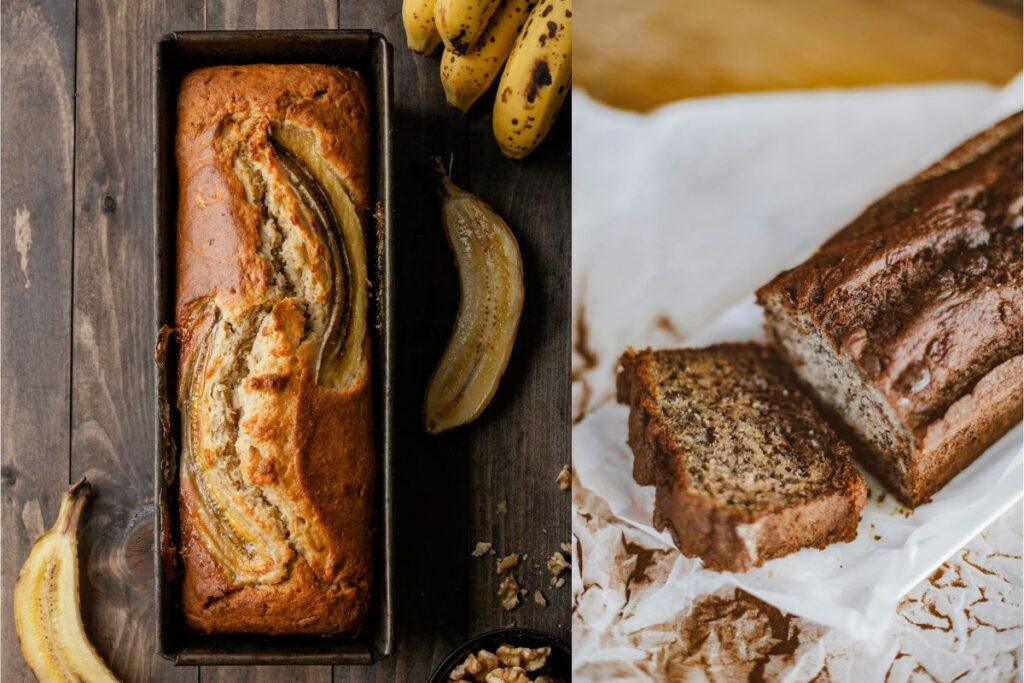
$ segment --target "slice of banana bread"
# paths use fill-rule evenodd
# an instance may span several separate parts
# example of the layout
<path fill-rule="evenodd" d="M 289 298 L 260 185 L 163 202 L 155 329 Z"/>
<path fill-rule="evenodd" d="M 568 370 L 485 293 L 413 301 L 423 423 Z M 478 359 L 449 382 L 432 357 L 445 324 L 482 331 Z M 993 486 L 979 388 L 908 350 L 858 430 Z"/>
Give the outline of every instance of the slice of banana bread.
<path fill-rule="evenodd" d="M 681 552 L 690 557 L 700 557 L 708 568 L 739 572 L 806 547 L 822 548 L 833 542 L 853 540 L 868 490 L 861 475 L 852 464 L 850 447 L 838 437 L 799 386 L 795 374 L 770 347 L 748 344 L 721 344 L 702 349 L 628 351 L 622 356 L 618 382 L 618 401 L 630 406 L 629 443 L 635 455 L 633 476 L 639 484 L 656 486 L 655 526 L 669 530 Z"/>

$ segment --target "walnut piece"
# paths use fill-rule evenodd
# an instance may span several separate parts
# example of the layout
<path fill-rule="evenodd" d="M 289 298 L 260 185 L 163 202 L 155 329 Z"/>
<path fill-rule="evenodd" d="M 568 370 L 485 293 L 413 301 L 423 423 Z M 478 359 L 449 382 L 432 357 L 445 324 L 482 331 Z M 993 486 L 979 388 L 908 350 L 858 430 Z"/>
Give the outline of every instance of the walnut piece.
<path fill-rule="evenodd" d="M 501 644 L 494 653 L 481 648 L 476 654 L 469 654 L 464 661 L 449 672 L 448 679 L 454 683 L 534 683 L 529 674 L 544 667 L 551 652 L 549 647 L 535 648 L 519 647 L 506 644 Z M 556 679 L 541 674 L 535 680 L 544 683 L 556 683 Z"/>
<path fill-rule="evenodd" d="M 547 600 L 541 592 L 542 591 L 536 590 L 533 595 L 534 602 L 538 605 L 542 607 L 547 607 Z"/>
<path fill-rule="evenodd" d="M 544 667 L 551 652 L 550 647 L 532 648 L 501 645 L 496 652 L 498 660 L 505 667 L 520 667 L 528 671 L 535 671 Z"/>
<path fill-rule="evenodd" d="M 571 471 L 569 465 L 564 465 L 560 472 L 558 474 L 555 480 L 559 488 L 564 491 L 571 489 Z"/>
<path fill-rule="evenodd" d="M 500 574 L 505 572 L 513 568 L 518 565 L 520 561 L 520 557 L 518 553 L 512 553 L 500 559 L 497 565 L 497 573 Z"/>
<path fill-rule="evenodd" d="M 476 557 L 480 557 L 487 553 L 491 550 L 493 544 L 486 542 L 477 542 L 475 549 L 471 552 L 471 556 Z"/>
<path fill-rule="evenodd" d="M 552 586 L 556 585 L 559 575 L 571 566 L 566 560 L 561 552 L 555 551 L 547 563 L 548 570 L 551 575 L 551 584 Z"/>
<path fill-rule="evenodd" d="M 512 667 L 510 668 L 498 668 L 487 674 L 485 683 L 532 683 L 524 670 L 518 667 Z"/>
<path fill-rule="evenodd" d="M 449 679 L 454 681 L 469 680 L 470 675 L 474 677 L 478 674 L 486 673 L 476 655 L 470 653 L 464 661 L 453 669 L 449 675 Z M 490 667 L 489 671 L 495 667 Z"/>
<path fill-rule="evenodd" d="M 519 603 L 519 594 L 518 596 L 519 587 L 513 575 L 508 573 L 501 583 L 498 589 L 498 595 L 501 606 L 505 611 L 510 611 L 516 607 Z"/>

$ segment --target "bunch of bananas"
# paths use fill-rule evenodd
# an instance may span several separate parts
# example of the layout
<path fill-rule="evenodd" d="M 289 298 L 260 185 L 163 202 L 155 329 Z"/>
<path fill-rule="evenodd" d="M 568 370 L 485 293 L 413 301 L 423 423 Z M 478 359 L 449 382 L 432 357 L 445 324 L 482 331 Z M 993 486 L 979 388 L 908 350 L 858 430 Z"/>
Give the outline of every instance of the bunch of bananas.
<path fill-rule="evenodd" d="M 403 0 L 403 19 L 409 48 L 428 56 L 443 42 L 444 50 L 440 65 L 440 77 L 449 104 L 465 113 L 499 75 L 501 76 L 494 104 L 492 122 L 494 135 L 504 154 L 515 159 L 525 158 L 540 144 L 550 129 L 569 89 L 571 78 L 571 0 Z"/>

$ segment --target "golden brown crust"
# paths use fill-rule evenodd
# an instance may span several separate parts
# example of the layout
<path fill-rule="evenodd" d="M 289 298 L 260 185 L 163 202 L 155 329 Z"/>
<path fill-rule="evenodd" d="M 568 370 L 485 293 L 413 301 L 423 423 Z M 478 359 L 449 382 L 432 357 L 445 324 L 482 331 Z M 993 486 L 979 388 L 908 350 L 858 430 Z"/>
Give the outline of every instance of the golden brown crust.
<path fill-rule="evenodd" d="M 375 460 L 369 336 L 365 333 L 354 371 L 344 382 L 318 381 L 318 351 L 333 293 L 325 245 L 302 221 L 304 210 L 276 159 L 269 132 L 283 124 L 313 135 L 315 153 L 337 174 L 359 218 L 368 215 L 369 107 L 365 85 L 357 72 L 321 65 L 252 65 L 201 69 L 186 76 L 179 95 L 176 151 L 179 173 L 179 202 L 176 323 L 181 344 L 181 368 L 198 367 L 196 373 L 179 378 L 179 403 L 190 401 L 189 376 L 200 386 L 189 406 L 201 434 L 190 457 L 200 474 L 182 477 L 180 498 L 184 612 L 189 626 L 204 632 L 355 634 L 366 619 L 372 588 Z M 258 560 L 269 558 L 261 573 L 250 569 L 255 564 L 227 565 L 224 557 L 234 551 L 210 540 L 231 532 L 232 513 L 265 531 L 251 535 L 248 550 Z M 258 168 L 264 180 L 245 179 L 239 159 Z M 209 515 L 210 500 L 230 503 L 223 514 Z M 275 222 L 276 245 L 268 245 L 268 213 Z M 213 349 L 206 366 L 199 365 L 203 349 Z M 254 187 L 268 194 L 254 201 Z M 215 471 L 217 479 L 204 479 L 204 471 Z M 361 242 L 352 253 L 364 259 Z"/>
<path fill-rule="evenodd" d="M 668 529 L 680 551 L 689 557 L 699 557 L 707 568 L 723 571 L 743 571 L 807 547 L 821 548 L 835 542 L 855 539 L 861 511 L 866 502 L 867 488 L 862 477 L 852 464 L 848 451 L 821 416 L 812 416 L 817 432 L 828 435 L 835 462 L 835 468 L 823 493 L 756 510 L 738 508 L 718 499 L 695 493 L 688 478 L 671 424 L 665 419 L 651 386 L 651 376 L 642 366 L 655 362 L 655 352 L 628 350 L 620 359 L 621 368 L 617 378 L 618 402 L 630 405 L 628 444 L 634 452 L 634 477 L 639 485 L 654 485 L 656 489 L 655 526 L 660 530 Z M 746 344 L 721 344 L 710 348 L 688 350 L 692 354 L 715 354 L 727 359 L 730 354 L 745 353 L 757 346 Z M 787 387 L 795 397 L 800 391 L 794 377 Z"/>
<path fill-rule="evenodd" d="M 758 300 L 766 309 L 770 337 L 826 402 L 851 424 L 869 447 L 870 466 L 910 506 L 922 503 L 1021 418 L 1020 378 L 999 368 L 1022 352 L 1022 118 L 1019 112 L 964 143 L 937 163 L 883 197 L 824 244 L 808 261 L 779 275 L 758 291 Z M 825 370 L 808 365 L 807 347 L 816 345 L 822 357 L 831 356 Z M 865 418 L 864 403 L 876 404 L 886 419 Z M 840 382 L 861 382 L 866 389 L 853 393 Z M 993 386 L 996 376 L 1006 378 L 1007 386 Z M 991 387 L 992 391 L 978 396 L 977 386 Z M 888 431 L 889 441 L 877 435 Z"/>

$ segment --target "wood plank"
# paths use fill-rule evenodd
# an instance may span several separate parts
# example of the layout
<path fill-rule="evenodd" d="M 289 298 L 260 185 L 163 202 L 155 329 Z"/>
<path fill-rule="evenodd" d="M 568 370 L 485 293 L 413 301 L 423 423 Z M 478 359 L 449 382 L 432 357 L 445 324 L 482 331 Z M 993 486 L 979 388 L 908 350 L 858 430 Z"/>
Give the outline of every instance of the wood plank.
<path fill-rule="evenodd" d="M 206 28 L 210 30 L 221 29 L 268 29 L 337 28 L 337 6 L 333 0 L 298 0 L 282 4 L 273 0 L 208 0 L 206 10 Z M 284 681 L 331 682 L 331 666 L 274 666 L 270 667 L 200 667 L 200 680 L 224 683 L 231 681 L 260 682 Z"/>
<path fill-rule="evenodd" d="M 2 40 L 4 51 L 0 105 L 2 140 L 0 210 L 4 239 L 0 241 L 2 264 L 2 296 L 0 300 L 0 360 L 2 425 L 0 488 L 2 492 L 2 593 L 7 606 L 19 571 L 34 540 L 55 520 L 61 494 L 68 483 L 70 336 L 74 113 L 74 3 L 70 0 L 14 1 L 2 3 Z M 10 682 L 34 680 L 21 654 L 9 606 L 2 615 L 2 648 L 0 678 Z"/>
<path fill-rule="evenodd" d="M 526 297 L 515 348 L 495 400 L 472 431 L 470 480 L 469 541 L 491 540 L 499 556 L 515 552 L 527 558 L 512 572 L 520 586 L 529 592 L 513 612 L 504 612 L 496 594 L 501 580 L 492 558 L 470 562 L 470 599 L 467 610 L 471 635 L 508 624 L 542 630 L 571 641 L 569 572 L 563 573 L 566 583 L 560 588 L 551 587 L 546 562 L 554 552 L 562 552 L 559 544 L 570 542 L 570 493 L 559 489 L 554 481 L 561 468 L 570 462 L 571 395 L 570 391 L 571 199 L 570 194 L 571 110 L 563 111 L 543 144 L 524 163 L 506 159 L 494 141 L 491 124 L 492 92 L 483 96 L 471 113 L 473 149 L 468 190 L 485 199 L 505 219 L 517 236 L 524 263 Z M 539 589 L 549 603 L 543 608 L 534 602 L 533 593 Z M 496 511 L 503 501 L 508 512 Z"/>
<path fill-rule="evenodd" d="M 175 667 L 154 655 L 154 627 L 152 559 L 154 342 L 156 331 L 152 313 L 152 219 L 153 173 L 152 52 L 154 39 L 167 30 L 202 27 L 203 0 L 191 0 L 169 4 L 150 2 L 125 3 L 114 0 L 83 0 L 78 3 L 75 172 L 75 209 L 71 475 L 86 474 L 94 484 L 95 498 L 83 532 L 86 578 L 82 593 L 85 621 L 97 648 L 120 678 L 130 681 L 197 680 L 197 671 Z"/>
<path fill-rule="evenodd" d="M 777 0 L 769 4 L 753 0 L 635 0 L 625 5 L 619 0 L 589 0 L 577 9 L 574 54 L 574 81 L 596 97 L 616 107 L 643 110 L 683 97 L 761 90 L 959 80 L 979 80 L 1003 84 L 1021 70 L 1022 36 L 1019 6 L 1014 13 L 974 0 L 889 0 Z"/>
<path fill-rule="evenodd" d="M 208 0 L 206 11 L 206 28 L 211 29 L 269 29 L 336 28 L 338 24 L 338 6 L 334 0 L 307 0 L 283 2 L 279 0 Z"/>

